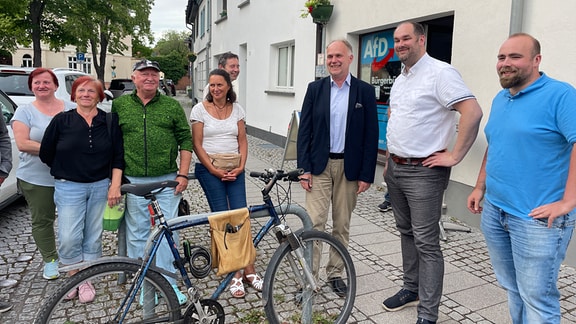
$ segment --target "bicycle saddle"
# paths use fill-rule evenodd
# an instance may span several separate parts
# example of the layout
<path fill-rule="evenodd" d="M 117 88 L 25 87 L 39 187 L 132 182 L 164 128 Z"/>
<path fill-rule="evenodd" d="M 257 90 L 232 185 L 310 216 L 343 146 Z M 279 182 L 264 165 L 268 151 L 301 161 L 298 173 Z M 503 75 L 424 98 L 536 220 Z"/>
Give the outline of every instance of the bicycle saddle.
<path fill-rule="evenodd" d="M 153 191 L 158 189 L 161 190 L 168 187 L 172 188 L 177 186 L 179 182 L 172 180 L 168 180 L 162 181 L 147 183 L 137 184 L 128 183 L 130 184 L 123 184 L 121 187 L 121 194 L 130 193 L 139 196 L 145 196 L 152 193 Z"/>

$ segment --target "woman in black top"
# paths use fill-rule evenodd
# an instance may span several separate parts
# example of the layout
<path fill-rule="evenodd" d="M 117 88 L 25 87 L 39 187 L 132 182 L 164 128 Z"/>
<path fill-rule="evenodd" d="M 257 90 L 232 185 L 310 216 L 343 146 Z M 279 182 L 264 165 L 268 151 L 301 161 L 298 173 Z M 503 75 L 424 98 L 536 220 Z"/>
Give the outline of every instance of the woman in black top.
<path fill-rule="evenodd" d="M 62 265 L 69 265 L 99 258 L 102 253 L 102 216 L 107 203 L 111 206 L 117 204 L 121 197 L 120 189 L 122 172 L 124 165 L 123 141 L 117 115 L 113 114 L 108 127 L 106 113 L 96 107 L 105 97 L 101 81 L 88 76 L 78 78 L 73 84 L 71 98 L 76 104 L 77 108 L 60 113 L 53 118 L 46 130 L 41 143 L 39 158 L 51 168 L 51 174 L 55 179 L 55 191 L 54 198 L 58 213 L 58 251 Z M 94 300 L 95 290 L 90 282 L 79 285 L 78 290 L 67 296 L 71 299 L 78 296 L 80 302 L 90 302 Z M 73 270 L 68 275 L 72 275 L 79 270 Z"/>

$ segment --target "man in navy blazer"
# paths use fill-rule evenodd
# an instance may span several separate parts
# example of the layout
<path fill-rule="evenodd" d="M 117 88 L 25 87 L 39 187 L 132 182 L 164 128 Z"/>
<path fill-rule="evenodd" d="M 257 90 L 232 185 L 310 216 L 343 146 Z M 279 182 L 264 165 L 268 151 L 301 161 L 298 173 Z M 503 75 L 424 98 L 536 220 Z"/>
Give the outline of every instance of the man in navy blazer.
<path fill-rule="evenodd" d="M 299 168 L 303 168 L 305 172 L 301 177 L 300 183 L 306 191 L 306 208 L 316 229 L 324 232 L 330 205 L 332 203 L 333 236 L 348 247 L 351 214 L 356 205 L 357 195 L 367 190 L 373 182 L 377 157 L 378 131 L 375 90 L 373 86 L 352 76 L 348 70 L 353 58 L 353 49 L 347 40 L 334 40 L 327 46 L 326 63 L 330 76 L 310 83 L 305 96 L 301 112 L 297 143 L 297 160 Z M 347 288 L 342 278 L 340 262 L 331 254 L 328 277 L 333 290 L 342 297 Z"/>

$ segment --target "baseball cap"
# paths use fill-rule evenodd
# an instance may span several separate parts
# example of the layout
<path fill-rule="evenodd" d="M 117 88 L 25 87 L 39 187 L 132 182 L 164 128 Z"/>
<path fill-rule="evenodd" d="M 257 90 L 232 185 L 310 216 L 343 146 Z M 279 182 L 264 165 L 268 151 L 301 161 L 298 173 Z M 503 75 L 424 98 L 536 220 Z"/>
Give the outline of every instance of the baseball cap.
<path fill-rule="evenodd" d="M 133 71 L 146 69 L 147 68 L 152 68 L 158 70 L 156 71 L 161 71 L 159 67 L 159 66 L 158 62 L 154 61 L 146 60 L 144 59 L 134 64 Z"/>

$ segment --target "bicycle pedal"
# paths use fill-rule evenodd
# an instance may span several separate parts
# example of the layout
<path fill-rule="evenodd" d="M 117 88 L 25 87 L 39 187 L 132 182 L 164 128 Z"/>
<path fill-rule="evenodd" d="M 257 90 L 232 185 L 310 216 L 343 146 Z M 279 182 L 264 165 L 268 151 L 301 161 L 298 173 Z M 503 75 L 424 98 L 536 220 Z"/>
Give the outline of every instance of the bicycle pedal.
<path fill-rule="evenodd" d="M 195 303 L 199 301 L 200 297 L 199 290 L 195 287 L 194 286 L 187 289 L 187 293 L 189 298 L 190 304 L 191 305 L 193 306 Z"/>

